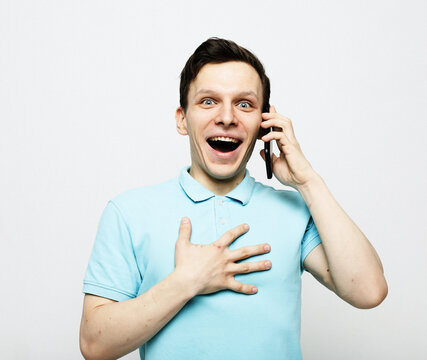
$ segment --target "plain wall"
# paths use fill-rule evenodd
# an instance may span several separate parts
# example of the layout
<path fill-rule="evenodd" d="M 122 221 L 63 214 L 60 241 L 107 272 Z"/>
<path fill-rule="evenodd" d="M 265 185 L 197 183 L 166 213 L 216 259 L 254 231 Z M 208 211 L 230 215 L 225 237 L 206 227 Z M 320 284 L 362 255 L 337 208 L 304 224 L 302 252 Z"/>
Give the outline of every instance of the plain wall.
<path fill-rule="evenodd" d="M 341 205 L 366 234 L 382 258 L 390 293 L 383 304 L 372 310 L 356 310 L 316 282 L 309 274 L 303 274 L 302 344 L 305 359 L 425 359 L 427 246 L 426 206 L 427 54 L 426 1 L 158 1 L 0 1 L 0 254 L 1 302 L 0 359 L 80 359 L 78 336 L 83 297 L 82 282 L 102 210 L 110 198 L 127 189 L 155 183 L 177 176 L 180 169 L 190 163 L 188 139 L 177 134 L 173 115 L 178 104 L 179 73 L 194 49 L 211 35 L 231 39 L 248 48 L 260 57 L 272 82 L 271 102 L 280 113 L 292 119 L 297 137 L 308 160 L 325 181 Z M 267 182 L 258 144 L 247 168 L 257 180 Z M 125 358 L 138 359 L 137 352 Z M 277 180 L 270 183 L 279 188 Z"/>

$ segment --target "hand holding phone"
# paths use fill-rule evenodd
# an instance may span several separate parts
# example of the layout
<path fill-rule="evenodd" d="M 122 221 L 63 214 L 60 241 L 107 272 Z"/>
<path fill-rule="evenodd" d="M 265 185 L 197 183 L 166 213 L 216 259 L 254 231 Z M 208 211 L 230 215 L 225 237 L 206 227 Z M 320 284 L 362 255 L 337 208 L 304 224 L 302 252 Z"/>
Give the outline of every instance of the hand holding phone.
<path fill-rule="evenodd" d="M 264 142 L 264 151 L 266 167 L 267 178 L 270 179 L 272 178 L 272 167 L 271 163 L 272 153 L 272 145 L 270 141 L 266 142 Z M 269 103 L 266 103 L 263 108 L 261 112 L 265 113 L 269 112 L 270 107 Z M 270 128 L 265 129 L 265 133 L 264 135 L 272 131 L 273 130 L 270 126 Z"/>

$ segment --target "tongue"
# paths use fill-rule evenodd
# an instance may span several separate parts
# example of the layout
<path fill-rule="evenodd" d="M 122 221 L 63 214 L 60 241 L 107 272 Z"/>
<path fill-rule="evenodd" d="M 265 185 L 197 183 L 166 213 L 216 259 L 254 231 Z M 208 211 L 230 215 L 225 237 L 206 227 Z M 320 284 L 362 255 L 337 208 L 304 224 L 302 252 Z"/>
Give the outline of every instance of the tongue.
<path fill-rule="evenodd" d="M 210 141 L 211 140 L 208 141 L 211 147 L 218 151 L 223 152 L 230 152 L 234 150 L 238 147 L 238 144 L 233 142 L 225 141 L 217 140 L 219 141 Z"/>

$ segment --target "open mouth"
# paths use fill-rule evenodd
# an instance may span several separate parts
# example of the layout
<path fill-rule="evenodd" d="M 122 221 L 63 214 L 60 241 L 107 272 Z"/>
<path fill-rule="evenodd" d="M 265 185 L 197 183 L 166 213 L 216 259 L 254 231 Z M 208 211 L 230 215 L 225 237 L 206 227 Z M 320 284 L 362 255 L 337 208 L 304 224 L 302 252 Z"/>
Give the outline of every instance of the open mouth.
<path fill-rule="evenodd" d="M 207 140 L 209 144 L 214 150 L 225 153 L 234 151 L 235 150 L 239 147 L 242 142 L 239 140 L 233 138 L 225 137 L 212 137 Z"/>

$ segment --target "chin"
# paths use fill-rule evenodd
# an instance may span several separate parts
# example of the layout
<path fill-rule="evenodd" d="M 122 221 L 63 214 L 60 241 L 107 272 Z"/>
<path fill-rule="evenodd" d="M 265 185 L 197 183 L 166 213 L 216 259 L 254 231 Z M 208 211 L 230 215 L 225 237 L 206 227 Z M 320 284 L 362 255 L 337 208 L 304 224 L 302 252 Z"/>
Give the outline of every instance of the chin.
<path fill-rule="evenodd" d="M 232 165 L 224 164 L 215 164 L 217 165 L 213 165 L 209 166 L 207 173 L 209 176 L 216 180 L 223 181 L 229 180 L 233 179 L 238 176 L 243 172 L 244 174 L 245 168 L 246 167 L 237 167 Z"/>

